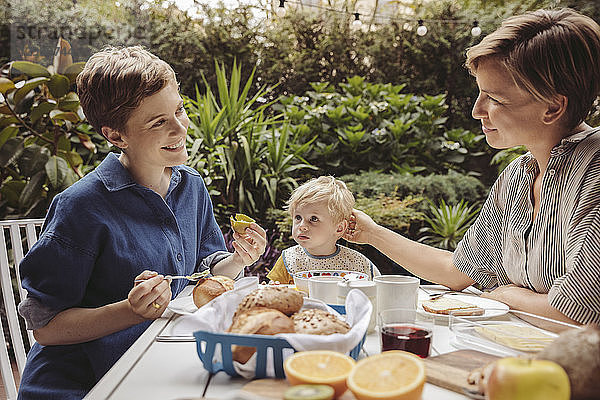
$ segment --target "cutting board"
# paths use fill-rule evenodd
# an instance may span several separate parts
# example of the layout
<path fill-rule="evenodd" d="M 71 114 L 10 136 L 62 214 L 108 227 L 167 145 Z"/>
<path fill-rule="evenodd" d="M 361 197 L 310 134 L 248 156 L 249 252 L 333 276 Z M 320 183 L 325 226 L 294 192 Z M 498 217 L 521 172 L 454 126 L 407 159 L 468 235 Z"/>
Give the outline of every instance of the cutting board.
<path fill-rule="evenodd" d="M 464 394 L 464 389 L 469 390 L 475 390 L 474 386 L 468 384 L 467 378 L 471 371 L 484 366 L 499 359 L 499 357 L 485 353 L 473 350 L 459 350 L 431 357 L 424 359 L 426 366 L 427 382 L 447 389 L 459 393 Z"/>
<path fill-rule="evenodd" d="M 498 359 L 499 357 L 473 350 L 458 350 L 438 356 L 432 356 L 424 359 L 426 366 L 427 382 L 447 389 L 459 393 L 464 394 L 464 389 L 471 390 L 476 389 L 467 383 L 467 378 L 470 372 L 475 369 L 486 365 Z M 244 391 L 264 399 L 281 400 L 286 389 L 290 387 L 289 383 L 285 380 L 281 379 L 261 379 L 251 381 L 241 389 Z M 355 400 L 354 395 L 350 391 L 346 391 L 338 400 Z"/>

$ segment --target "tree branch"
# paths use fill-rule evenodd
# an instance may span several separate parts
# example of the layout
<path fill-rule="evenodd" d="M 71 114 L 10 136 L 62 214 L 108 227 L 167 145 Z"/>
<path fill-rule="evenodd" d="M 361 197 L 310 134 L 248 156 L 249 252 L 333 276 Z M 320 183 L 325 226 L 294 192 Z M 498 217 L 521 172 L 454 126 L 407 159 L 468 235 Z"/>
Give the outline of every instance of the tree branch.
<path fill-rule="evenodd" d="M 53 141 L 45 137 L 34 129 L 34 128 L 23 120 L 10 105 L 8 100 L 9 99 L 5 98 L 5 103 L 7 107 L 13 116 L 25 127 L 37 137 L 44 141 L 45 141 L 50 144 L 53 144 Z"/>

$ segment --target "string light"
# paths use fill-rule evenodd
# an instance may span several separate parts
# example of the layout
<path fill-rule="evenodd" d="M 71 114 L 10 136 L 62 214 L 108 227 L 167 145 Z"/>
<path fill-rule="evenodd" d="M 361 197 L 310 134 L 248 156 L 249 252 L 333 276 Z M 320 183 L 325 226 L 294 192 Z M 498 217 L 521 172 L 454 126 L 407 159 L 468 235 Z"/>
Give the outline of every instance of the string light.
<path fill-rule="evenodd" d="M 355 19 L 352 22 L 352 27 L 357 29 L 361 27 L 362 25 L 362 23 L 360 19 L 360 14 L 357 12 L 355 12 L 354 15 Z"/>
<path fill-rule="evenodd" d="M 279 5 L 276 11 L 276 15 L 282 18 L 283 17 L 286 15 L 285 2 L 285 0 L 280 0 L 279 3 Z"/>
<path fill-rule="evenodd" d="M 471 35 L 475 37 L 476 37 L 480 36 L 482 32 L 481 28 L 480 28 L 477 20 L 473 22 L 473 26 L 471 30 Z"/>
<path fill-rule="evenodd" d="M 422 36 L 426 35 L 428 30 L 424 23 L 422 19 L 419 19 L 418 22 L 418 27 L 416 31 L 417 35 Z"/>
<path fill-rule="evenodd" d="M 351 23 L 351 27 L 356 28 L 361 27 L 363 23 L 360 19 L 360 13 L 356 12 L 349 12 L 345 10 L 341 10 L 315 3 L 310 3 L 306 4 L 300 0 L 279 0 L 279 6 L 275 9 L 275 14 L 280 17 L 284 17 L 287 11 L 284 3 L 295 4 L 304 7 L 309 7 L 342 14 L 353 15 L 354 17 Z M 471 35 L 475 37 L 480 36 L 482 31 L 479 25 L 478 21 L 459 19 L 419 19 L 416 32 L 419 36 L 423 36 L 427 34 L 428 30 L 427 26 L 425 26 L 425 22 L 429 23 L 465 24 L 471 24 Z M 413 27 L 412 23 L 413 19 L 406 17 L 400 17 L 388 15 L 372 14 L 372 21 L 379 19 L 387 19 L 391 21 L 400 23 L 404 31 L 412 31 Z M 266 11 L 272 11 L 261 6 L 251 6 Z M 163 7 L 169 6 L 169 0 L 163 0 Z"/>

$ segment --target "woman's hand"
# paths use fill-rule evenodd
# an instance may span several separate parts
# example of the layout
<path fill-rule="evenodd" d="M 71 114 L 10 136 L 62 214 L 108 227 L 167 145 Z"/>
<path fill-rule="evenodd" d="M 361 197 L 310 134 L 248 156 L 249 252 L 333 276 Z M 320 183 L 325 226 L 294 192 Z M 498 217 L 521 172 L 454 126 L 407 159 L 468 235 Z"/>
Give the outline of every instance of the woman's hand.
<path fill-rule="evenodd" d="M 350 217 L 348 227 L 343 237 L 344 239 L 354 243 L 365 244 L 370 242 L 368 241 L 371 231 L 375 229 L 378 225 L 374 222 L 370 216 L 360 210 L 354 209 Z"/>
<path fill-rule="evenodd" d="M 234 233 L 233 237 L 234 241 L 232 244 L 234 248 L 234 262 L 240 265 L 247 266 L 252 264 L 258 260 L 265 250 L 267 242 L 265 230 L 256 223 L 251 223 L 249 227 L 246 229 L 244 234 Z"/>
<path fill-rule="evenodd" d="M 481 296 L 487 298 L 502 302 L 510 305 L 510 299 L 523 294 L 529 289 L 527 289 L 518 286 L 514 284 L 506 284 L 498 287 L 491 291 L 482 293 Z"/>
<path fill-rule="evenodd" d="M 144 319 L 155 319 L 161 316 L 169 303 L 172 295 L 170 285 L 170 281 L 156 272 L 146 270 L 136 277 L 135 280 L 145 280 L 134 286 L 128 294 L 128 301 L 133 312 Z"/>

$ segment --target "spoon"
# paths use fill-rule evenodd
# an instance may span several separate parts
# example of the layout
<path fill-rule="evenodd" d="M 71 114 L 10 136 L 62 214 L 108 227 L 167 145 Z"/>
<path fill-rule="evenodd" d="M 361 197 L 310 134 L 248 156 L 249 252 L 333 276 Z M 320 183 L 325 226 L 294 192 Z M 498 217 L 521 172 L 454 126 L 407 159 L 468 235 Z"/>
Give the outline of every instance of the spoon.
<path fill-rule="evenodd" d="M 205 277 L 210 274 L 210 270 L 205 270 L 205 271 L 193 273 L 194 274 L 188 275 L 173 276 L 167 275 L 166 274 L 165 279 L 173 280 L 178 279 L 186 279 L 190 281 L 196 281 L 200 279 Z M 145 279 L 139 279 L 134 281 L 135 284 L 145 281 Z"/>

